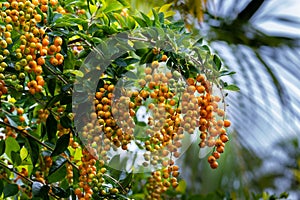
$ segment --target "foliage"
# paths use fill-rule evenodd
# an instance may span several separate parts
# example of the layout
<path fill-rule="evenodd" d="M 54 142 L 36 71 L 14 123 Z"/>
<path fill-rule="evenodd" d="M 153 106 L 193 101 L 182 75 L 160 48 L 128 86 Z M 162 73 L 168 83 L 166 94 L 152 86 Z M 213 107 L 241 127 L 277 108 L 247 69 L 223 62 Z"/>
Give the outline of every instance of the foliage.
<path fill-rule="evenodd" d="M 222 66 L 222 62 L 218 55 L 211 53 L 210 49 L 201 38 L 194 39 L 186 31 L 182 22 L 173 23 L 168 4 L 154 10 L 148 15 L 135 11 L 128 11 L 129 3 L 121 0 L 83 1 L 32 0 L 16 1 L 1 2 L 0 80 L 1 116 L 0 122 L 3 134 L 0 141 L 1 170 L 0 189 L 1 198 L 16 197 L 23 199 L 57 199 L 61 198 L 100 199 L 154 199 L 167 198 L 167 196 L 183 196 L 185 181 L 178 179 L 179 168 L 174 162 L 180 155 L 181 142 L 186 135 L 194 135 L 201 138 L 200 147 L 210 146 L 212 155 L 207 158 L 211 168 L 218 168 L 217 160 L 223 152 L 225 144 L 228 140 L 226 129 L 231 123 L 225 119 L 225 102 L 226 90 L 237 91 L 238 87 L 222 81 L 222 77 L 233 73 Z M 138 175 L 129 163 L 134 162 L 133 158 L 122 161 L 116 150 L 130 154 L 130 143 L 135 143 L 144 158 L 143 166 L 144 174 Z M 143 105 L 157 115 L 146 122 L 139 121 L 137 113 Z M 139 137 L 144 130 L 147 136 Z"/>

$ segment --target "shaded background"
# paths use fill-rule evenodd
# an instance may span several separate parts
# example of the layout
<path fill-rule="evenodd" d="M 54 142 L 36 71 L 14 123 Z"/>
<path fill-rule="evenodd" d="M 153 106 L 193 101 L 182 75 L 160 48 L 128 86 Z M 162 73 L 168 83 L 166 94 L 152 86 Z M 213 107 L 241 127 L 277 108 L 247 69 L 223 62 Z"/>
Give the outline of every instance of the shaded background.
<path fill-rule="evenodd" d="M 213 171 L 207 166 L 206 159 L 198 159 L 199 149 L 197 144 L 191 148 L 182 160 L 184 164 L 182 175 L 186 180 L 188 192 L 196 194 L 212 194 L 211 199 L 226 196 L 234 196 L 238 199 L 252 199 L 254 194 L 266 192 L 279 194 L 285 191 L 289 193 L 289 199 L 300 199 L 300 149 L 299 145 L 300 93 L 300 4 L 298 0 L 225 0 L 208 0 L 206 11 L 202 15 L 198 0 L 177 0 L 173 1 L 177 19 L 185 19 L 191 29 L 204 37 L 212 47 L 215 52 L 219 54 L 228 68 L 238 73 L 227 80 L 238 85 L 242 91 L 238 93 L 230 93 L 228 100 L 228 118 L 232 120 L 231 139 L 226 148 L 225 154 L 222 158 L 218 170 Z M 147 13 L 154 7 L 163 5 L 166 1 L 144 1 L 132 0 L 132 6 Z"/>

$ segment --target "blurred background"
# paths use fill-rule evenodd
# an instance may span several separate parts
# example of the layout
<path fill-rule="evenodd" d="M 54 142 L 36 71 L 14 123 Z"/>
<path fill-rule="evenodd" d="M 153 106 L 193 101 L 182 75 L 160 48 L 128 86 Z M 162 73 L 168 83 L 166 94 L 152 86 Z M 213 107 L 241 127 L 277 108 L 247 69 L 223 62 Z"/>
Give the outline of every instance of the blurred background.
<path fill-rule="evenodd" d="M 189 0 L 164 1 L 160 0 L 147 1 L 131 0 L 132 6 L 146 13 L 150 12 L 153 7 L 161 6 L 166 3 L 174 3 L 172 8 L 176 13 L 175 18 L 185 21 L 187 28 L 202 36 L 221 57 L 228 69 L 238 72 L 226 81 L 236 83 L 240 87 L 241 91 L 237 93 L 231 92 L 228 97 L 228 118 L 233 122 L 230 135 L 231 140 L 227 145 L 225 153 L 221 159 L 219 168 L 215 170 L 209 169 L 206 159 L 199 159 L 200 154 L 197 144 L 193 145 L 181 160 L 183 164 L 181 175 L 186 179 L 186 193 L 194 194 L 194 200 L 205 196 L 209 199 L 223 199 L 227 197 L 235 199 L 257 199 L 267 197 L 267 193 L 279 196 L 286 191 L 289 195 L 288 199 L 300 199 L 300 101 L 300 4 L 299 0 Z"/>

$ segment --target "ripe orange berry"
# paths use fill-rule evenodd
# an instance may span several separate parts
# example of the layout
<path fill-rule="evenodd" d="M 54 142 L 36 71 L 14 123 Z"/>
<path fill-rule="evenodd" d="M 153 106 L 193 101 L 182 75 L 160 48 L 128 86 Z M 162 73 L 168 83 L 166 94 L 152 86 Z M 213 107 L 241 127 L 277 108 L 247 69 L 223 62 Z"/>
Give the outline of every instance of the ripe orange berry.
<path fill-rule="evenodd" d="M 80 188 L 76 188 L 74 191 L 75 195 L 79 196 L 80 194 L 81 196 L 81 192 L 82 193 Z"/>
<path fill-rule="evenodd" d="M 192 94 L 193 93 L 196 91 L 196 87 L 192 85 L 190 85 L 189 87 L 188 85 L 187 91 Z"/>
<path fill-rule="evenodd" d="M 161 59 L 164 63 L 168 58 L 166 55 L 163 55 Z"/>
<path fill-rule="evenodd" d="M 220 153 L 224 153 L 224 146 L 217 146 L 216 151 Z"/>
<path fill-rule="evenodd" d="M 49 51 L 53 54 L 55 52 L 57 52 L 57 46 L 56 45 L 52 45 L 49 47 Z"/>
<path fill-rule="evenodd" d="M 201 94 L 202 93 L 205 91 L 205 87 L 203 86 L 196 86 L 197 92 Z"/>
<path fill-rule="evenodd" d="M 216 158 L 215 157 L 211 155 L 211 156 L 208 157 L 208 162 L 211 163 L 215 162 L 216 160 Z"/>
<path fill-rule="evenodd" d="M 64 56 L 60 53 L 56 53 L 55 57 L 57 58 L 55 59 L 62 60 L 64 59 Z"/>
<path fill-rule="evenodd" d="M 229 127 L 231 124 L 232 123 L 228 120 L 224 120 L 224 127 Z"/>
<path fill-rule="evenodd" d="M 19 120 L 20 122 L 24 122 L 25 121 L 25 117 L 22 115 L 23 116 L 19 116 Z"/>
<path fill-rule="evenodd" d="M 218 162 L 214 161 L 216 162 L 211 163 L 210 165 L 212 169 L 216 169 L 218 166 Z"/>
<path fill-rule="evenodd" d="M 54 45 L 57 46 L 61 46 L 63 42 L 62 38 L 60 37 L 55 37 L 54 41 Z"/>
<path fill-rule="evenodd" d="M 221 158 L 220 157 L 220 153 L 215 151 L 214 153 L 213 151 L 213 156 L 217 159 Z"/>
<path fill-rule="evenodd" d="M 196 78 L 197 82 L 204 82 L 205 80 L 205 76 L 203 74 L 199 74 Z"/>
<path fill-rule="evenodd" d="M 225 143 L 229 140 L 227 135 L 226 134 L 222 134 L 221 133 L 220 138 L 223 143 Z"/>
<path fill-rule="evenodd" d="M 146 74 L 151 74 L 152 73 L 152 69 L 148 67 L 147 68 L 146 67 L 144 71 L 145 73 Z"/>
<path fill-rule="evenodd" d="M 157 61 L 153 61 L 151 65 L 152 68 L 154 69 L 159 67 L 159 62 Z"/>
<path fill-rule="evenodd" d="M 44 65 L 45 63 L 45 59 L 43 57 L 39 57 L 37 60 L 37 64 L 40 65 Z"/>
<path fill-rule="evenodd" d="M 188 78 L 187 81 L 188 85 L 195 85 L 195 82 L 193 78 Z"/>
<path fill-rule="evenodd" d="M 17 110 L 17 114 L 20 115 L 22 115 L 24 112 L 23 108 L 18 108 Z"/>
<path fill-rule="evenodd" d="M 48 46 L 50 42 L 49 41 L 47 38 L 44 38 L 42 41 L 42 45 L 44 46 Z"/>
<path fill-rule="evenodd" d="M 58 60 L 54 57 L 51 57 L 50 59 L 50 63 L 55 66 L 59 65 L 58 64 Z"/>
<path fill-rule="evenodd" d="M 50 0 L 50 4 L 53 6 L 57 5 L 58 3 L 58 1 L 56 0 Z"/>

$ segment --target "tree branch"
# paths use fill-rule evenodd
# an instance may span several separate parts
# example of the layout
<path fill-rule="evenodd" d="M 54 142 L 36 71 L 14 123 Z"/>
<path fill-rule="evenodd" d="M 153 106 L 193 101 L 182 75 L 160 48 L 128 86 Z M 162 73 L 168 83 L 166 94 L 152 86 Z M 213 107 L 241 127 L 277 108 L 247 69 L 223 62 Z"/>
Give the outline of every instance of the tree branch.
<path fill-rule="evenodd" d="M 263 5 L 264 1 L 265 0 L 252 0 L 238 15 L 236 19 L 237 20 L 241 20 L 246 21 L 250 20 L 253 16 L 260 8 Z"/>

